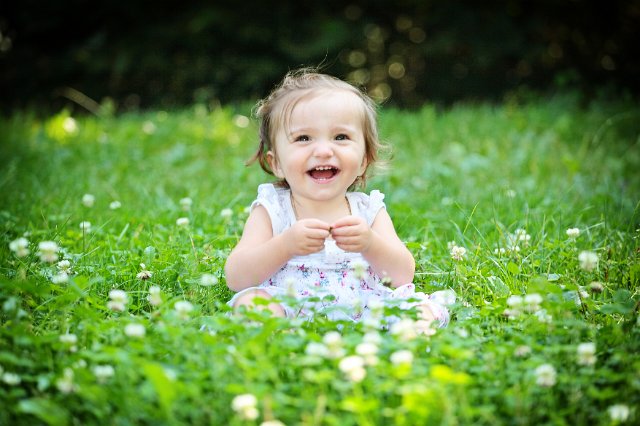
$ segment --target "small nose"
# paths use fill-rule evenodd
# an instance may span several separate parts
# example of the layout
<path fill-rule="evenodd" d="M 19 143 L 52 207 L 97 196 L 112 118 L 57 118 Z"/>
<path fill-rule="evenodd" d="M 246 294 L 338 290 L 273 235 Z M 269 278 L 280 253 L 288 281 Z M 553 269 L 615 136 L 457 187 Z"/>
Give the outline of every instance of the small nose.
<path fill-rule="evenodd" d="M 329 141 L 321 140 L 315 144 L 314 149 L 314 155 L 317 157 L 330 157 L 334 154 L 332 145 Z"/>

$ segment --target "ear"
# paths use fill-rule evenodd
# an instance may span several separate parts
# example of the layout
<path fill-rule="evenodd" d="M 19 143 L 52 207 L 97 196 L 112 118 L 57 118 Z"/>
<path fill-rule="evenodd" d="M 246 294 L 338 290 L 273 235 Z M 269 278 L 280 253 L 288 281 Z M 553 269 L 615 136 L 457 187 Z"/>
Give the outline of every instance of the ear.
<path fill-rule="evenodd" d="M 363 160 L 359 170 L 359 176 L 363 175 L 366 171 L 368 165 L 368 161 L 366 155 L 363 158 Z"/>
<path fill-rule="evenodd" d="M 281 169 L 277 160 L 277 158 L 273 151 L 269 150 L 267 153 L 267 161 L 271 169 L 275 176 L 281 179 L 284 179 L 284 174 Z"/>

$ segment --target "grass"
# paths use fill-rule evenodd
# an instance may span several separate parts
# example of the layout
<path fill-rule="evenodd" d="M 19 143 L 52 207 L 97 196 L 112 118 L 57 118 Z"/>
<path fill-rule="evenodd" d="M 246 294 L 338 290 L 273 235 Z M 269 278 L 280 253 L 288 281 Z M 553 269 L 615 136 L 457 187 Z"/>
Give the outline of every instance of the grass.
<path fill-rule="evenodd" d="M 442 111 L 429 104 L 417 111 L 381 110 L 380 130 L 395 152 L 388 171 L 373 178 L 368 189 L 381 189 L 398 231 L 417 260 L 416 285 L 425 292 L 451 287 L 458 295 L 451 324 L 433 335 L 414 337 L 398 328 L 373 334 L 366 324 L 335 323 L 320 318 L 311 323 L 273 318 L 263 313 L 248 313 L 246 318 L 227 315 L 226 302 L 231 295 L 224 283 L 222 264 L 238 238 L 258 184 L 268 180 L 258 167 L 243 166 L 255 147 L 256 127 L 246 120 L 250 107 L 194 108 L 99 117 L 70 117 L 68 111 L 43 119 L 24 111 L 0 119 L 0 322 L 0 424 L 257 424 L 276 419 L 285 424 L 597 424 L 636 423 L 640 417 L 640 324 L 638 319 L 640 160 L 640 110 L 635 104 L 598 102 L 581 108 L 571 96 L 521 103 L 459 105 Z M 362 381 L 354 381 L 343 358 L 365 351 L 362 341 L 374 342 L 375 353 Z M 53 240 L 72 269 L 65 281 L 57 262 L 42 262 L 37 243 Z M 114 289 L 126 291 L 125 311 L 113 311 L 109 293 Z M 581 252 L 596 253 L 599 262 L 592 270 L 578 260 Z M 25 237 L 29 254 L 20 257 L 11 243 Z M 151 286 L 160 287 L 161 304 L 151 304 L 148 297 Z M 467 250 L 461 262 L 451 259 L 452 243 Z M 84 194 L 94 195 L 92 207 L 82 203 Z M 568 228 L 579 228 L 577 239 L 567 236 Z M 179 201 L 187 196 L 193 202 L 188 210 Z M 146 280 L 137 276 L 145 269 L 152 273 Z M 188 226 L 178 226 L 178 218 L 188 218 Z"/>

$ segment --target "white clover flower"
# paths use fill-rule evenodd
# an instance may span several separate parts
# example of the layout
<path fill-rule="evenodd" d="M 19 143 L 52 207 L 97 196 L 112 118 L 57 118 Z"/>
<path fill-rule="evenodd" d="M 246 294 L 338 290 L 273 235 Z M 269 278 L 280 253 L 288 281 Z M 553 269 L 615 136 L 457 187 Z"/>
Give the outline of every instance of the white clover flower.
<path fill-rule="evenodd" d="M 630 413 L 629 407 L 625 404 L 616 404 L 609 407 L 608 410 L 609 415 L 612 421 L 617 422 L 625 422 L 628 420 Z"/>
<path fill-rule="evenodd" d="M 14 252 L 17 257 L 23 257 L 27 256 L 30 252 L 28 245 L 29 243 L 27 239 L 23 237 L 20 237 L 10 242 L 9 246 L 10 250 Z"/>
<path fill-rule="evenodd" d="M 382 338 L 379 332 L 375 331 L 370 331 L 366 333 L 365 333 L 363 337 L 363 342 L 367 343 L 371 343 L 378 346 L 382 343 Z"/>
<path fill-rule="evenodd" d="M 552 317 L 550 314 L 549 315 L 545 309 L 540 309 L 533 314 L 537 318 L 539 322 L 549 324 L 552 322 Z"/>
<path fill-rule="evenodd" d="M 462 261 L 466 253 L 466 249 L 464 247 L 460 247 L 456 245 L 455 245 L 450 249 L 450 254 L 452 259 L 458 261 Z"/>
<path fill-rule="evenodd" d="M 512 295 L 508 297 L 506 302 L 509 307 L 516 308 L 520 307 L 523 305 L 524 301 L 523 297 L 519 295 Z"/>
<path fill-rule="evenodd" d="M 594 365 L 596 362 L 596 348 L 595 343 L 591 342 L 585 342 L 587 343 L 582 343 L 577 346 L 577 356 L 579 365 L 590 366 Z"/>
<path fill-rule="evenodd" d="M 528 245 L 531 238 L 531 236 L 523 229 L 517 229 L 515 232 L 515 236 L 517 241 L 520 242 L 524 242 L 522 243 L 526 246 Z"/>
<path fill-rule="evenodd" d="M 578 228 L 570 228 L 566 230 L 566 234 L 569 238 L 574 239 L 576 239 L 580 234 L 580 229 Z"/>
<path fill-rule="evenodd" d="M 56 265 L 58 269 L 59 270 L 68 274 L 71 273 L 71 264 L 69 260 L 65 259 L 64 259 L 60 261 Z"/>
<path fill-rule="evenodd" d="M 516 191 L 512 189 L 507 189 L 505 192 L 505 196 L 508 198 L 515 198 L 516 195 Z"/>
<path fill-rule="evenodd" d="M 453 248 L 453 247 L 457 247 L 457 245 L 455 241 L 450 241 L 448 242 L 447 243 L 447 248 L 450 252 Z"/>
<path fill-rule="evenodd" d="M 73 135 L 77 134 L 78 130 L 78 126 L 76 121 L 74 118 L 70 117 L 66 117 L 63 121 L 62 126 L 63 130 L 69 135 Z"/>
<path fill-rule="evenodd" d="M 177 301 L 174 306 L 174 308 L 178 314 L 179 317 L 184 320 L 188 319 L 189 317 L 190 312 L 192 312 L 194 308 L 192 304 L 189 301 L 183 300 L 179 301 Z"/>
<path fill-rule="evenodd" d="M 152 306 L 157 306 L 161 304 L 162 302 L 162 298 L 160 292 L 161 291 L 160 287 L 156 286 L 151 286 L 148 291 L 149 291 L 149 296 L 148 294 L 147 299 Z"/>
<path fill-rule="evenodd" d="M 380 328 L 381 328 L 382 324 L 381 323 L 381 318 L 377 315 L 366 315 L 361 321 L 364 330 L 376 330 Z"/>
<path fill-rule="evenodd" d="M 365 365 L 364 360 L 361 356 L 355 355 L 351 355 L 353 356 L 348 356 L 342 359 L 339 363 L 339 369 L 344 372 L 347 372 L 357 368 L 361 368 Z"/>
<path fill-rule="evenodd" d="M 95 196 L 87 193 L 88 194 L 84 194 L 82 198 L 82 204 L 86 207 L 93 207 L 93 206 L 95 202 Z"/>
<path fill-rule="evenodd" d="M 2 375 L 2 381 L 6 384 L 10 386 L 14 386 L 20 384 L 21 382 L 21 377 L 17 374 L 9 372 L 4 372 Z"/>
<path fill-rule="evenodd" d="M 145 336 L 146 332 L 144 325 L 136 323 L 129 323 L 131 324 L 127 324 L 124 328 L 124 332 L 126 336 L 134 338 L 142 338 Z"/>
<path fill-rule="evenodd" d="M 284 426 L 286 425 L 282 422 L 274 419 L 275 420 L 270 420 L 262 422 L 260 425 L 261 426 Z"/>
<path fill-rule="evenodd" d="M 390 333 L 395 336 L 396 336 L 402 341 L 407 341 L 415 339 L 417 337 L 417 333 L 415 325 L 415 321 L 410 318 L 404 318 L 392 324 L 390 328 Z"/>
<path fill-rule="evenodd" d="M 328 331 L 323 337 L 323 342 L 328 346 L 341 346 L 342 344 L 342 337 L 339 332 L 335 331 Z"/>
<path fill-rule="evenodd" d="M 450 197 L 443 197 L 440 202 L 444 206 L 451 206 L 455 201 L 456 200 Z"/>
<path fill-rule="evenodd" d="M 242 418 L 246 420 L 254 420 L 258 417 L 259 413 L 257 409 L 257 398 L 252 394 L 248 393 L 235 396 L 232 401 L 232 409 Z"/>
<path fill-rule="evenodd" d="M 589 293 L 585 290 L 583 286 L 578 286 L 577 293 L 578 293 L 580 298 L 585 299 L 589 298 L 590 297 Z"/>
<path fill-rule="evenodd" d="M 340 358 L 344 355 L 345 351 L 343 347 L 343 343 L 341 335 L 336 331 L 330 331 L 323 336 L 323 342 L 326 346 L 328 350 L 328 357 L 334 359 Z"/>
<path fill-rule="evenodd" d="M 364 342 L 357 345 L 355 349 L 356 354 L 360 356 L 364 359 L 366 365 L 373 366 L 378 364 L 378 359 L 377 354 L 379 349 L 377 345 L 372 343 Z"/>
<path fill-rule="evenodd" d="M 152 277 L 153 273 L 151 271 L 144 269 L 136 275 L 136 278 L 145 281 L 143 280 L 147 280 Z"/>
<path fill-rule="evenodd" d="M 516 347 L 514 351 L 514 355 L 518 357 L 523 357 L 527 356 L 531 353 L 531 349 L 529 346 L 525 345 L 521 345 L 517 347 Z"/>
<path fill-rule="evenodd" d="M 107 308 L 115 312 L 121 312 L 125 311 L 126 307 L 127 306 L 123 303 L 114 301 L 111 301 L 111 300 L 107 302 Z"/>
<path fill-rule="evenodd" d="M 604 289 L 604 287 L 602 283 L 597 281 L 594 281 L 589 284 L 589 290 L 593 293 L 602 293 Z"/>
<path fill-rule="evenodd" d="M 517 237 L 518 240 L 522 239 L 519 237 L 526 235 L 527 235 L 527 233 L 525 229 L 519 228 L 514 231 L 513 235 Z"/>
<path fill-rule="evenodd" d="M 536 382 L 539 386 L 548 387 L 553 387 L 556 383 L 556 378 L 557 374 L 555 368 L 550 364 L 542 364 L 535 369 L 534 373 L 536 377 Z"/>
<path fill-rule="evenodd" d="M 79 228 L 81 229 L 83 233 L 87 233 L 91 232 L 91 223 L 87 221 L 84 221 L 79 224 Z"/>
<path fill-rule="evenodd" d="M 175 370 L 173 369 L 168 368 L 164 368 L 163 371 L 165 377 L 171 381 L 175 381 L 177 378 L 177 374 Z"/>
<path fill-rule="evenodd" d="M 305 349 L 305 354 L 312 357 L 324 358 L 329 357 L 329 351 L 327 347 L 323 344 L 318 342 L 312 342 L 314 341 L 308 343 Z"/>
<path fill-rule="evenodd" d="M 524 296 L 523 302 L 525 309 L 529 312 L 534 312 L 540 310 L 540 304 L 542 303 L 543 299 L 541 295 L 537 293 L 531 293 L 533 294 L 528 294 Z"/>
<path fill-rule="evenodd" d="M 338 367 L 345 375 L 350 381 L 355 382 L 359 382 L 363 380 L 366 376 L 366 371 L 364 368 L 365 363 L 364 359 L 360 356 L 356 355 L 352 355 L 344 358 L 340 361 Z"/>
<path fill-rule="evenodd" d="M 78 369 L 83 369 L 87 367 L 87 363 L 84 359 L 80 359 L 71 365 L 73 366 L 71 367 Z"/>
<path fill-rule="evenodd" d="M 454 329 L 454 331 L 455 333 L 462 338 L 465 339 L 469 337 L 469 332 L 466 328 L 458 327 Z"/>
<path fill-rule="evenodd" d="M 218 279 L 215 275 L 207 273 L 203 273 L 200 279 L 200 285 L 207 287 L 215 285 L 218 283 Z"/>
<path fill-rule="evenodd" d="M 124 304 L 128 303 L 128 297 L 126 292 L 122 290 L 118 289 L 111 289 L 109 293 L 109 297 L 112 301 L 117 302 L 124 303 Z"/>
<path fill-rule="evenodd" d="M 595 252 L 589 251 L 583 251 L 579 254 L 578 258 L 580 266 L 584 271 L 590 272 L 597 268 L 598 264 L 598 256 Z"/>
<path fill-rule="evenodd" d="M 58 257 L 57 253 L 59 249 L 58 245 L 52 241 L 41 241 L 38 246 L 39 250 L 38 254 L 42 262 L 52 263 L 57 261 Z"/>
<path fill-rule="evenodd" d="M 114 376 L 115 372 L 113 366 L 109 365 L 95 365 L 92 370 L 94 375 L 99 383 L 104 383 L 110 378 Z"/>
<path fill-rule="evenodd" d="M 521 313 L 519 309 L 505 309 L 502 314 L 504 316 L 508 319 L 512 319 L 510 320 L 517 318 L 520 314 Z"/>
<path fill-rule="evenodd" d="M 77 342 L 78 344 L 78 336 L 72 333 L 64 333 L 66 334 L 61 334 L 59 338 L 60 342 L 67 346 L 69 350 L 69 352 L 75 352 L 79 349 L 76 345 Z"/>
<path fill-rule="evenodd" d="M 156 132 L 157 128 L 155 124 L 151 121 L 148 120 L 144 122 L 142 126 L 142 130 L 145 134 L 150 135 L 154 134 Z"/>
<path fill-rule="evenodd" d="M 111 310 L 115 311 L 120 312 L 124 311 L 128 302 L 128 297 L 126 292 L 118 289 L 114 289 L 109 292 L 109 297 L 110 299 L 107 303 L 107 307 Z"/>
<path fill-rule="evenodd" d="M 408 350 L 399 350 L 392 353 L 390 357 L 390 362 L 394 365 L 412 365 L 414 357 L 412 352 Z"/>
<path fill-rule="evenodd" d="M 494 254 L 501 255 L 501 254 L 505 254 L 507 251 L 504 247 L 494 248 Z"/>
<path fill-rule="evenodd" d="M 247 116 L 238 114 L 233 117 L 233 124 L 240 128 L 245 128 L 249 126 L 250 122 L 249 118 Z"/>
<path fill-rule="evenodd" d="M 176 225 L 179 227 L 185 228 L 189 226 L 190 222 L 189 218 L 185 217 L 181 217 L 176 220 Z"/>
<path fill-rule="evenodd" d="M 231 218 L 233 215 L 233 210 L 229 208 L 226 208 L 221 210 L 220 215 L 222 218 L 227 219 Z"/>
<path fill-rule="evenodd" d="M 185 197 L 181 199 L 180 198 L 179 203 L 183 211 L 188 211 L 191 209 L 193 202 L 191 198 L 189 197 Z"/>
<path fill-rule="evenodd" d="M 419 319 L 414 322 L 414 328 L 416 333 L 427 336 L 432 336 L 437 332 L 433 326 L 435 321 L 431 319 Z"/>
<path fill-rule="evenodd" d="M 75 345 L 77 342 L 77 337 L 75 334 L 71 333 L 67 333 L 59 336 L 59 341 L 67 345 Z"/>
<path fill-rule="evenodd" d="M 69 280 L 69 276 L 66 272 L 62 271 L 57 274 L 52 276 L 51 279 L 52 283 L 56 284 L 60 284 L 67 283 Z"/>
<path fill-rule="evenodd" d="M 109 205 L 109 208 L 112 210 L 116 210 L 121 208 L 122 205 L 120 201 L 114 200 L 116 201 L 112 201 Z"/>
<path fill-rule="evenodd" d="M 74 379 L 74 371 L 70 368 L 65 368 L 63 373 L 63 377 L 59 378 L 56 382 L 56 386 L 61 393 L 68 394 L 74 392 L 76 389 L 73 379 Z"/>

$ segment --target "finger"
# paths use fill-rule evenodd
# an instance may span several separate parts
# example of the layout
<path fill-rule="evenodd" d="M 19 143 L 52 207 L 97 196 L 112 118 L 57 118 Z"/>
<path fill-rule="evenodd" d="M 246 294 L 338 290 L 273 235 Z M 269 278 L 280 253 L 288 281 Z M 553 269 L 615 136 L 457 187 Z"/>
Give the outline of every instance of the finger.
<path fill-rule="evenodd" d="M 331 230 L 331 234 L 334 238 L 338 237 L 342 237 L 355 236 L 359 235 L 364 231 L 358 226 L 344 226 L 339 228 L 335 228 Z"/>
<path fill-rule="evenodd" d="M 336 245 L 341 248 L 345 247 L 346 246 L 351 246 L 360 245 L 360 243 L 359 239 L 355 238 L 345 238 L 343 239 L 336 239 Z"/>
<path fill-rule="evenodd" d="M 347 252 L 358 252 L 360 251 L 360 247 L 359 245 L 351 244 L 337 244 L 338 247 L 343 250 Z"/>
<path fill-rule="evenodd" d="M 324 244 L 322 243 L 317 243 L 315 244 L 308 244 L 307 248 L 310 253 L 314 253 L 322 251 L 324 248 Z"/>
<path fill-rule="evenodd" d="M 315 240 L 321 240 L 323 241 L 330 236 L 330 232 L 328 230 L 316 229 L 309 229 L 305 234 L 306 237 Z"/>
<path fill-rule="evenodd" d="M 358 224 L 362 222 L 362 219 L 359 217 L 351 215 L 347 216 L 346 216 L 339 219 L 330 226 L 333 228 L 340 228 L 346 226 L 350 226 Z"/>
<path fill-rule="evenodd" d="M 329 231 L 330 227 L 331 228 L 329 224 L 323 221 L 316 219 L 306 219 L 302 221 L 301 221 L 304 225 L 306 227 L 310 229 L 319 229 Z"/>

